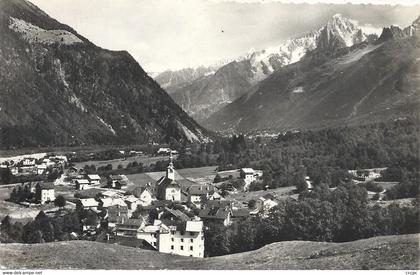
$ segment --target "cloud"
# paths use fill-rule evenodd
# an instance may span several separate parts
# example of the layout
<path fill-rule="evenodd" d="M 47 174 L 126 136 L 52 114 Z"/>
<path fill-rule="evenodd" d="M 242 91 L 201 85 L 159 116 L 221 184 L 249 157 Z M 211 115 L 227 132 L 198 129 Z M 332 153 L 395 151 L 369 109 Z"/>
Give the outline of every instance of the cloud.
<path fill-rule="evenodd" d="M 397 5 L 414 6 L 420 4 L 420 0 L 344 0 L 346 1 L 340 0 L 209 0 L 212 2 L 227 2 L 250 3 L 267 3 L 271 2 L 284 3 L 290 3 L 299 4 L 303 3 L 316 4 L 320 3 L 335 4 L 343 4 L 347 3 L 356 4 L 363 4 L 386 5 Z"/>
<path fill-rule="evenodd" d="M 30 0 L 51 16 L 61 22 L 69 25 L 98 46 L 113 50 L 126 50 L 148 71 L 159 71 L 214 64 L 219 60 L 232 60 L 246 54 L 250 48 L 261 49 L 277 45 L 289 37 L 304 33 L 320 27 L 335 13 L 342 13 L 348 17 L 357 20 L 362 24 L 369 24 L 380 27 L 395 24 L 406 26 L 420 14 L 420 6 L 412 7 L 370 6 L 362 7 L 355 5 L 285 5 L 280 2 L 309 2 L 301 0 L 238 0 L 234 1 L 222 0 L 58 0 Z M 367 2 L 359 0 L 319 0 L 315 2 L 354 2 Z M 266 4 L 240 4 L 243 2 L 262 2 Z M 420 1 L 411 1 L 401 0 L 400 3 L 412 3 Z M 370 0 L 369 2 L 388 1 L 392 0 Z"/>

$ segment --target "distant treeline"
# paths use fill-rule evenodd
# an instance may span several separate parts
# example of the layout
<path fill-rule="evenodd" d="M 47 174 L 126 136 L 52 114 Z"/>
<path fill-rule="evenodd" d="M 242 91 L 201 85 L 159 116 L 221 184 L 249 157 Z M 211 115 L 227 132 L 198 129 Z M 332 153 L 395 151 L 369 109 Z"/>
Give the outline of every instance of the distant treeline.
<path fill-rule="evenodd" d="M 252 167 L 263 171 L 263 180 L 254 184 L 250 189 L 255 190 L 263 189 L 267 186 L 272 189 L 285 186 L 301 185 L 305 176 L 309 176 L 316 186 L 323 182 L 332 187 L 336 186 L 342 181 L 352 177 L 347 170 L 381 167 L 388 167 L 380 180 L 401 182 L 387 193 L 387 199 L 393 199 L 417 196 L 419 187 L 419 141 L 420 123 L 418 119 L 412 118 L 402 120 L 371 124 L 362 126 L 344 127 L 297 132 L 286 132 L 273 139 L 261 138 L 247 138 L 243 135 L 235 135 L 229 138 L 215 138 L 214 142 L 203 144 L 179 144 L 175 142 L 169 146 L 181 152 L 174 161 L 176 169 L 210 166 L 218 166 L 220 170 L 234 169 L 244 167 Z M 167 168 L 168 161 L 159 161 L 146 167 L 141 163 L 134 162 L 124 167 L 93 167 L 92 171 L 97 171 L 103 174 L 130 174 L 146 172 L 163 171 Z"/>

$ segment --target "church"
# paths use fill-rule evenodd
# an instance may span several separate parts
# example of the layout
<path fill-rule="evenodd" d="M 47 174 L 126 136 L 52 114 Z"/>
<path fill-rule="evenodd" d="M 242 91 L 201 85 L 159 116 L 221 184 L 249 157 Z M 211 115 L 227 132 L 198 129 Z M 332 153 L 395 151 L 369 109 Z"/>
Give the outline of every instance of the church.
<path fill-rule="evenodd" d="M 170 156 L 170 162 L 167 168 L 166 175 L 167 176 L 162 177 L 156 182 L 157 192 L 157 199 L 160 200 L 165 200 L 169 201 L 180 202 L 181 200 L 181 186 L 176 182 L 175 177 L 175 171 L 172 158 L 172 153 Z"/>

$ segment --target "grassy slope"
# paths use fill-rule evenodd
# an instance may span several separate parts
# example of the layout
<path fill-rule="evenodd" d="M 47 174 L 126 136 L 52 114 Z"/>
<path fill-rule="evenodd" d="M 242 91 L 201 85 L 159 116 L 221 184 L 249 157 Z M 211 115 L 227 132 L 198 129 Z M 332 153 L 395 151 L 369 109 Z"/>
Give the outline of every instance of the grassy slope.
<path fill-rule="evenodd" d="M 23 268 L 32 269 L 419 269 L 419 234 L 409 235 L 379 237 L 340 244 L 296 241 L 271 244 L 256 251 L 205 259 L 198 259 L 164 254 L 160 254 L 156 252 L 127 247 L 82 241 L 30 245 L 24 244 L 0 244 L 0 267 L 11 269 Z"/>

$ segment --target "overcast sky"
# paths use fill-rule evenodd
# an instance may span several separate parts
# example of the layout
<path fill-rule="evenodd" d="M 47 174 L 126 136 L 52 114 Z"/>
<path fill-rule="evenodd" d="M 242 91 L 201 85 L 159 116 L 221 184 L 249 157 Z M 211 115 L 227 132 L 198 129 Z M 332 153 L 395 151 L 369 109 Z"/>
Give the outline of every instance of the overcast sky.
<path fill-rule="evenodd" d="M 367 2 L 378 4 L 395 3 L 407 4 L 405 6 L 332 4 L 289 4 L 280 2 L 296 3 L 309 2 L 298 0 L 283 1 L 269 0 L 247 0 L 235 1 L 213 0 L 60 0 L 30 0 L 35 4 L 57 20 L 72 27 L 81 34 L 99 46 L 114 50 L 128 50 L 146 71 L 153 72 L 212 64 L 220 60 L 235 58 L 248 52 L 250 48 L 260 49 L 278 44 L 284 39 L 321 27 L 333 14 L 340 13 L 363 24 L 371 24 L 377 26 L 388 26 L 392 24 L 406 26 L 420 14 L 420 0 L 375 0 L 365 1 L 359 0 L 349 1 L 331 0 L 311 2 L 343 3 L 350 2 L 356 3 Z"/>

